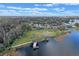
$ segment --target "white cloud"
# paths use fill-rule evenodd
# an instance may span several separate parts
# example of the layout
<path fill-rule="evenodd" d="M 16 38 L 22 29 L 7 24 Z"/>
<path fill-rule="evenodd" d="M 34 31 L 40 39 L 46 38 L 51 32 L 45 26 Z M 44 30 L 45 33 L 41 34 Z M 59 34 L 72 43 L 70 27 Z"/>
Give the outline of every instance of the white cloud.
<path fill-rule="evenodd" d="M 54 8 L 53 10 L 57 11 L 54 13 L 58 15 L 59 14 L 65 16 L 76 16 L 77 15 L 78 17 L 79 13 L 79 10 L 65 10 L 65 8 L 64 7 L 60 8 Z"/>
<path fill-rule="evenodd" d="M 41 11 L 45 11 L 49 9 L 45 8 L 25 8 L 19 7 L 7 6 L 8 9 L 12 9 L 19 10 L 29 10 L 30 11 L 34 10 Z"/>
<path fill-rule="evenodd" d="M 19 7 L 7 6 L 7 8 L 12 9 L 23 9 Z"/>
<path fill-rule="evenodd" d="M 58 4 L 52 3 L 47 3 L 43 4 L 35 4 L 35 6 L 44 6 L 51 7 L 56 5 Z"/>
<path fill-rule="evenodd" d="M 22 8 L 22 7 L 12 7 L 12 6 L 7 6 L 8 9 L 13 9 L 13 10 L 17 10 L 17 13 L 20 13 L 20 14 L 27 14 L 28 15 L 28 14 L 43 14 L 45 11 L 49 10 L 47 8 L 36 8 L 35 6 L 34 8 Z M 29 13 L 27 14 L 27 13 Z"/>
<path fill-rule="evenodd" d="M 46 4 L 44 5 L 49 7 L 55 5 L 53 4 Z"/>
<path fill-rule="evenodd" d="M 0 12 L 17 12 L 14 10 L 0 10 Z"/>
<path fill-rule="evenodd" d="M 50 7 L 54 5 L 52 4 L 43 4 L 43 6 L 45 6 Z"/>
<path fill-rule="evenodd" d="M 38 16 L 52 16 L 54 14 L 50 12 L 44 12 L 34 11 L 30 14 Z"/>
<path fill-rule="evenodd" d="M 57 14 L 65 16 L 78 16 L 79 14 L 79 10 L 74 11 L 76 10 L 66 10 L 62 12 L 58 12 L 54 13 Z"/>
<path fill-rule="evenodd" d="M 0 0 L 1 3 L 79 3 L 79 0 Z"/>
<path fill-rule="evenodd" d="M 40 12 L 38 11 L 33 11 L 30 13 L 35 14 L 40 14 Z"/>
<path fill-rule="evenodd" d="M 34 16 L 33 15 L 39 16 L 37 15 L 41 16 L 39 15 L 43 16 L 41 15 L 45 16 L 43 15 L 53 14 L 50 12 L 45 12 L 36 10 L 39 8 L 36 8 L 32 10 L 19 10 L 18 12 L 22 14 L 23 13 L 26 15 L 32 14 L 30 15 Z M 29 14 L 27 14 L 27 13 L 28 13 Z"/>
<path fill-rule="evenodd" d="M 55 10 L 57 12 L 64 12 L 65 10 L 65 8 L 63 7 L 61 8 L 56 8 L 52 9 Z"/>
<path fill-rule="evenodd" d="M 34 4 L 34 6 L 41 6 L 38 4 Z"/>
<path fill-rule="evenodd" d="M 0 15 L 17 15 L 15 14 L 19 15 L 20 13 L 15 10 L 0 10 Z"/>
<path fill-rule="evenodd" d="M 63 12 L 64 13 L 71 14 L 75 14 L 79 13 L 79 10 L 76 11 L 72 10 L 68 10 Z"/>
<path fill-rule="evenodd" d="M 11 6 L 7 6 L 8 9 L 12 9 L 21 10 L 31 10 L 31 8 L 27 8 L 17 7 Z"/>
<path fill-rule="evenodd" d="M 60 4 L 60 3 L 48 3 L 44 4 L 35 4 L 35 6 L 48 6 L 46 7 L 56 6 Z M 61 3 L 62 4 L 66 5 L 70 5 L 74 6 L 75 5 L 79 5 L 79 3 Z"/>
<path fill-rule="evenodd" d="M 31 8 L 31 10 L 43 11 L 46 11 L 48 9 L 46 8 Z"/>
<path fill-rule="evenodd" d="M 74 6 L 75 5 L 79 5 L 79 3 L 67 3 L 64 5 L 70 5 Z"/>

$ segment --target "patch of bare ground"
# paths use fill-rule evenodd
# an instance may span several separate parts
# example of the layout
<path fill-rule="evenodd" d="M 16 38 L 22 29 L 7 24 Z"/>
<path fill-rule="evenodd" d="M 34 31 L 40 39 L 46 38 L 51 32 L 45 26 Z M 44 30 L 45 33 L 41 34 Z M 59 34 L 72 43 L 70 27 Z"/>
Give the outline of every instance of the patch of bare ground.
<path fill-rule="evenodd" d="M 3 55 L 6 56 L 16 56 L 16 49 L 14 48 L 9 50 Z"/>
<path fill-rule="evenodd" d="M 60 42 L 64 40 L 64 37 L 68 35 L 70 33 L 66 32 L 62 35 L 58 35 L 55 39 L 56 41 Z"/>

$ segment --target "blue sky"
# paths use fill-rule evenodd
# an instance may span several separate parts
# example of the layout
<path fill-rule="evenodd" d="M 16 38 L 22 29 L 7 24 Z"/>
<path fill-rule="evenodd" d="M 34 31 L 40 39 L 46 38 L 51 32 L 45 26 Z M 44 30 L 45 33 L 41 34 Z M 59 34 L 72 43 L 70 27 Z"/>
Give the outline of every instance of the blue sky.
<path fill-rule="evenodd" d="M 60 4 L 50 3 L 0 3 L 0 16 L 79 16 L 79 4 L 68 4 L 70 3 L 66 4 L 68 3 L 64 4 Z"/>

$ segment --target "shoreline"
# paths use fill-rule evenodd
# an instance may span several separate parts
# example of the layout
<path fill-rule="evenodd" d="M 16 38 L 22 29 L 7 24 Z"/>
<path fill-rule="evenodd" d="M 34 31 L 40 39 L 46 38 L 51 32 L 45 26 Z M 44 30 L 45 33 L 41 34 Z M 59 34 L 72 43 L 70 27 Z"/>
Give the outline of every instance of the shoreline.
<path fill-rule="evenodd" d="M 69 32 L 65 33 L 62 35 L 60 35 L 54 39 L 57 41 L 63 41 L 65 36 L 69 34 Z"/>
<path fill-rule="evenodd" d="M 55 37 L 56 42 L 57 41 L 61 41 L 64 37 L 65 36 L 70 33 L 68 32 L 64 33 L 62 36 L 62 34 L 58 36 Z M 15 48 L 19 47 L 23 45 L 26 45 L 32 42 L 33 41 L 29 41 L 29 42 L 24 43 L 12 46 L 11 47 L 11 48 Z M 48 31 L 47 33 L 49 34 Z"/>
<path fill-rule="evenodd" d="M 33 41 L 29 41 L 31 42 L 28 42 L 21 44 L 14 46 L 10 47 L 12 48 L 16 48 L 21 46 L 24 45 L 31 43 Z"/>

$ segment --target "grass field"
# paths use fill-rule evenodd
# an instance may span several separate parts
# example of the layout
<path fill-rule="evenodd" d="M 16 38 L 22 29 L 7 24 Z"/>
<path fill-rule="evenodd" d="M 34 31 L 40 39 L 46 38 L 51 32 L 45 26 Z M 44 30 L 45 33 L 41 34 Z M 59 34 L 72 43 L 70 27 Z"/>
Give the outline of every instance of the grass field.
<path fill-rule="evenodd" d="M 24 36 L 19 39 L 16 39 L 16 40 L 13 44 L 12 46 L 14 46 L 18 45 L 32 41 L 40 41 L 44 40 L 44 36 L 47 34 L 50 36 L 56 36 L 60 34 L 61 33 L 63 32 L 59 31 L 56 31 L 44 30 L 36 30 L 32 31 L 26 32 Z"/>

